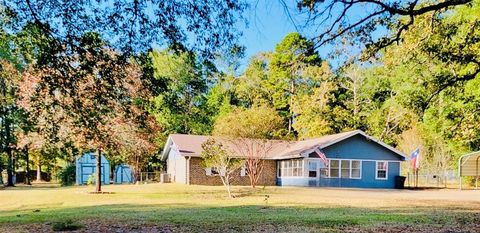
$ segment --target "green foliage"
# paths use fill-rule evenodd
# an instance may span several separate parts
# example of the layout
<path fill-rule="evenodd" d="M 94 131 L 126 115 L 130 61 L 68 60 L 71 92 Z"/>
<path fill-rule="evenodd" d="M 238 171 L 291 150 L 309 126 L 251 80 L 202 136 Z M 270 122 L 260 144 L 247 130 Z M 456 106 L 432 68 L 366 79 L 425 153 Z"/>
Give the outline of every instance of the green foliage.
<path fill-rule="evenodd" d="M 278 110 L 281 116 L 285 117 L 289 133 L 292 131 L 293 116 L 296 114 L 292 111 L 293 100 L 299 96 L 307 93 L 314 87 L 319 86 L 319 76 L 313 76 L 304 71 L 311 66 L 316 66 L 320 65 L 321 61 L 320 57 L 314 50 L 313 42 L 308 40 L 297 33 L 291 33 L 286 36 L 275 48 L 268 66 L 269 73 L 268 84 L 272 91 L 271 93 L 273 106 Z"/>
<path fill-rule="evenodd" d="M 211 115 L 208 109 L 206 95 L 208 91 L 207 80 L 209 73 L 206 67 L 199 63 L 194 54 L 186 52 L 175 53 L 169 49 L 160 51 L 155 50 L 149 54 L 153 62 L 154 74 L 154 78 L 164 86 L 162 90 L 153 99 L 153 103 L 150 111 L 154 116 L 164 130 L 165 135 L 172 133 L 183 133 L 204 134 L 210 132 L 211 119 Z"/>
<path fill-rule="evenodd" d="M 62 186 L 70 186 L 74 184 L 75 183 L 76 173 L 76 166 L 73 164 L 69 164 L 63 168 L 58 172 L 57 177 L 57 178 Z"/>
<path fill-rule="evenodd" d="M 203 150 L 201 155 L 202 159 L 202 166 L 206 168 L 215 168 L 219 170 L 221 174 L 227 175 L 238 169 L 243 165 L 243 161 L 234 157 L 229 150 L 225 148 L 225 147 L 222 143 L 217 141 L 214 139 L 208 139 L 202 146 Z"/>
<path fill-rule="evenodd" d="M 464 180 L 462 180 L 464 184 L 466 184 L 470 187 L 476 187 L 477 177 L 473 176 L 466 176 L 462 178 Z"/>
<path fill-rule="evenodd" d="M 230 150 L 226 148 L 223 144 L 215 139 L 211 138 L 202 144 L 202 155 L 201 153 L 202 160 L 202 164 L 205 168 L 210 169 L 214 169 L 217 171 L 220 178 L 227 191 L 229 197 L 233 197 L 231 193 L 230 184 L 233 178 L 232 173 L 236 171 L 241 168 L 245 161 L 234 157 Z"/>
<path fill-rule="evenodd" d="M 328 86 L 327 80 L 331 78 L 332 74 L 327 63 L 322 63 L 320 57 L 314 50 L 313 42 L 308 40 L 297 33 L 291 33 L 286 36 L 275 48 L 274 52 L 268 52 L 260 53 L 253 57 L 243 73 L 236 79 L 227 83 L 221 83 L 220 85 L 228 85 L 229 89 L 233 91 L 234 96 L 229 96 L 230 104 L 250 108 L 258 106 L 268 106 L 274 108 L 283 119 L 283 124 L 285 129 L 280 133 L 284 136 L 292 137 L 301 132 L 294 128 L 293 124 L 297 115 L 303 114 L 296 102 L 298 99 L 305 98 L 305 95 L 312 95 L 315 88 L 322 88 L 323 83 Z"/>
<path fill-rule="evenodd" d="M 176 0 L 168 2 L 153 0 L 139 2 L 126 0 L 117 1 L 113 4 L 92 4 L 88 2 L 76 1 L 69 4 L 44 4 L 38 1 L 25 2 L 20 0 L 14 0 L 2 3 L 1 13 L 12 16 L 8 21 L 4 21 L 0 25 L 10 31 L 17 31 L 31 22 L 39 26 L 43 34 L 54 36 L 56 41 L 75 44 L 72 40 L 90 32 L 98 32 L 102 38 L 115 45 L 116 50 L 140 52 L 148 50 L 152 44 L 171 46 L 177 48 L 186 48 L 195 50 L 205 57 L 210 59 L 215 54 L 223 49 L 235 48 L 239 33 L 234 26 L 243 19 L 241 14 L 247 5 L 242 1 L 235 2 L 219 0 L 200 1 L 187 4 L 183 1 Z"/>
<path fill-rule="evenodd" d="M 93 173 L 89 175 L 87 181 L 87 185 L 88 185 L 90 186 L 95 184 L 96 183 L 95 179 L 96 181 L 96 175 L 97 174 Z"/>
<path fill-rule="evenodd" d="M 227 136 L 235 138 L 243 138 L 270 139 L 279 137 L 280 130 L 282 129 L 282 119 L 273 108 L 266 106 L 258 106 L 247 109 L 237 108 L 227 114 L 221 116 L 216 120 L 213 133 L 216 135 Z"/>

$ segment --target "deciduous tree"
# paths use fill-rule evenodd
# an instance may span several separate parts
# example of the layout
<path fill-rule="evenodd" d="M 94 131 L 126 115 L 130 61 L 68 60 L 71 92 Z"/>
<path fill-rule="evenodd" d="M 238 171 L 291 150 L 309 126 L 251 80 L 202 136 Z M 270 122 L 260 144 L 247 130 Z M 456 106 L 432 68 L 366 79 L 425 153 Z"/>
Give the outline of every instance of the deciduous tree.
<path fill-rule="evenodd" d="M 227 149 L 226 149 L 222 143 L 212 138 L 207 140 L 206 142 L 201 145 L 203 150 L 201 156 L 203 160 L 202 163 L 205 168 L 211 169 L 215 169 L 218 173 L 218 175 L 227 191 L 229 197 L 232 198 L 230 187 L 231 182 L 233 178 L 232 173 L 236 171 L 243 165 L 243 161 L 241 159 L 237 158 Z"/>
<path fill-rule="evenodd" d="M 238 108 L 229 113 L 219 117 L 215 123 L 214 134 L 220 138 L 227 141 L 230 146 L 230 153 L 236 154 L 237 157 L 245 159 L 245 164 L 246 172 L 250 180 L 251 185 L 254 189 L 258 183 L 264 168 L 264 161 L 269 152 L 273 149 L 274 145 L 270 139 L 278 137 L 282 124 L 282 119 L 273 108 L 265 106 L 257 106 L 249 109 L 244 109 Z"/>

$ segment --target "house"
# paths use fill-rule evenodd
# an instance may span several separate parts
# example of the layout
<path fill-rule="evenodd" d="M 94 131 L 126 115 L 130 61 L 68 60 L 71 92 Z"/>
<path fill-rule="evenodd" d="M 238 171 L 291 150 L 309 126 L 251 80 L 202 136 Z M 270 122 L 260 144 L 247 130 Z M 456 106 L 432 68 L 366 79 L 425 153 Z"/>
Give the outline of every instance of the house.
<path fill-rule="evenodd" d="M 400 174 L 400 163 L 405 160 L 405 155 L 392 147 L 368 135 L 360 130 L 356 130 L 302 141 L 290 141 L 270 140 L 271 148 L 263 158 L 264 168 L 258 185 L 301 186 L 339 187 L 382 188 L 395 188 L 395 177 Z M 210 136 L 171 134 L 168 139 L 162 153 L 162 160 L 167 161 L 167 170 L 172 182 L 187 184 L 208 185 L 221 185 L 214 168 L 203 168 L 201 155 L 202 145 Z M 235 174 L 234 185 L 249 185 L 249 180 L 244 167 Z M 321 159 L 320 154 L 324 154 L 327 159 L 326 163 Z M 231 147 L 230 143 L 225 143 L 226 147 Z"/>

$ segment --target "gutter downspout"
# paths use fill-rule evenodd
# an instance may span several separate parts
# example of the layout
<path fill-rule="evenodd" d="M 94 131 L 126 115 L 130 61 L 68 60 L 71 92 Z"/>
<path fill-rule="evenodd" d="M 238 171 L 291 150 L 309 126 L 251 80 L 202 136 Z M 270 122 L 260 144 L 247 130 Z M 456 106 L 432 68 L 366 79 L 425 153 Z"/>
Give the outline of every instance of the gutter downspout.
<path fill-rule="evenodd" d="M 189 178 L 190 170 L 190 161 L 191 157 L 189 155 L 186 160 L 186 184 L 188 184 L 189 186 L 190 182 L 190 176 Z"/>

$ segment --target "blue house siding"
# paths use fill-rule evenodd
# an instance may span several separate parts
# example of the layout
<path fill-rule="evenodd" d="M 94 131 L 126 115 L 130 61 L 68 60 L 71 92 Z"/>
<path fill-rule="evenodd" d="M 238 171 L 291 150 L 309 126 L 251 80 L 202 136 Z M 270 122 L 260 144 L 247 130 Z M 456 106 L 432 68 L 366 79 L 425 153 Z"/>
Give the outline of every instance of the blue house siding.
<path fill-rule="evenodd" d="M 375 170 L 376 162 L 374 161 L 362 161 L 362 174 L 361 179 L 332 178 L 320 178 L 319 186 L 330 187 L 345 187 L 368 188 L 395 188 L 395 176 L 398 176 L 400 172 L 400 162 L 388 162 L 388 172 L 386 180 L 378 179 L 375 178 L 376 174 L 376 168 Z"/>
<path fill-rule="evenodd" d="M 404 161 L 404 158 L 397 154 L 384 147 L 373 141 L 367 140 L 364 136 L 360 135 L 356 135 L 349 138 L 334 144 L 322 149 L 322 150 L 328 158 L 349 159 L 374 160 Z"/>
<path fill-rule="evenodd" d="M 388 172 L 386 180 L 376 179 L 376 168 L 375 170 L 376 162 L 372 161 L 368 161 L 362 161 L 362 175 L 360 179 L 332 178 L 321 177 L 320 179 L 304 177 L 277 177 L 277 185 L 282 186 L 308 186 L 331 187 L 343 187 L 366 188 L 395 188 L 395 176 L 398 176 L 400 172 L 400 162 L 388 162 Z"/>
<path fill-rule="evenodd" d="M 328 159 L 349 160 L 361 160 L 361 176 L 359 179 L 351 178 L 330 178 L 326 177 L 314 178 L 307 177 L 308 173 L 305 169 L 307 169 L 308 160 L 304 158 L 304 176 L 302 177 L 277 177 L 277 185 L 284 186 L 308 186 L 331 187 L 343 187 L 366 188 L 395 188 L 395 177 L 400 174 L 400 162 L 404 161 L 404 157 L 396 153 L 374 141 L 372 141 L 360 134 L 351 137 L 321 149 Z M 376 161 L 384 161 L 388 162 L 387 179 L 376 179 Z"/>

